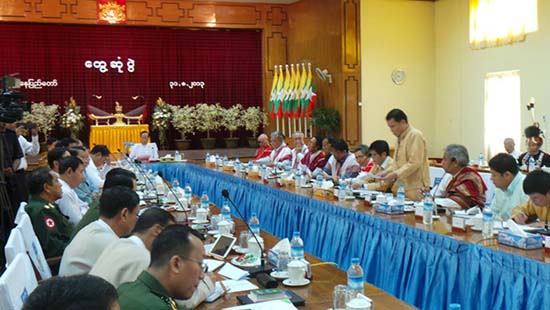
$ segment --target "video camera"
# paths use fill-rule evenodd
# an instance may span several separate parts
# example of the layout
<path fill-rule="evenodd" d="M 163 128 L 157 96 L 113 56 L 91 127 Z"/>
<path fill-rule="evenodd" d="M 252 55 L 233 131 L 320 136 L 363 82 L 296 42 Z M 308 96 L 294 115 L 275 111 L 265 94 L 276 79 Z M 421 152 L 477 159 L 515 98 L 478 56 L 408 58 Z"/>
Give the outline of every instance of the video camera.
<path fill-rule="evenodd" d="M 0 94 L 0 122 L 11 123 L 20 120 L 23 116 L 24 111 L 28 110 L 28 102 L 25 101 L 25 95 L 19 92 L 14 91 L 9 89 L 20 87 L 20 80 L 11 76 L 7 75 L 2 78 L 2 90 Z"/>

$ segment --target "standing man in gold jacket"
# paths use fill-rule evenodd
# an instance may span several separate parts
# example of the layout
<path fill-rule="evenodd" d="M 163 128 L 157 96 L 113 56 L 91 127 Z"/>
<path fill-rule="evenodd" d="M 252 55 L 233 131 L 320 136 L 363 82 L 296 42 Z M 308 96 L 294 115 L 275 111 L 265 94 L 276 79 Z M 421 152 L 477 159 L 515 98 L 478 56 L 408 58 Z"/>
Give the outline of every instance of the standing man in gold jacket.
<path fill-rule="evenodd" d="M 421 191 L 430 187 L 429 175 L 429 165 L 427 155 L 427 150 L 426 141 L 421 131 L 418 130 L 409 125 L 407 116 L 401 109 L 392 109 L 386 116 L 387 125 L 395 136 L 398 138 L 396 150 L 394 156 L 394 162 L 385 170 L 377 174 L 384 181 L 395 181 L 391 191 L 395 194 L 400 183 L 404 184 L 407 199 L 418 200 L 422 199 Z"/>

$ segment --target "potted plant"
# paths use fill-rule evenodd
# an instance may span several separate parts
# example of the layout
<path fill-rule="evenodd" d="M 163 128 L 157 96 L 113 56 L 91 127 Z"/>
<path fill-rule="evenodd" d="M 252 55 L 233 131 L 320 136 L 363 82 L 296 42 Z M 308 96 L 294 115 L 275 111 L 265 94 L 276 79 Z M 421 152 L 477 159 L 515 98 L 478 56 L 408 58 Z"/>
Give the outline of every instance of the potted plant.
<path fill-rule="evenodd" d="M 65 113 L 61 115 L 60 122 L 61 127 L 69 131 L 70 137 L 74 139 L 78 138 L 79 131 L 83 128 L 83 117 L 80 112 L 80 108 L 77 104 L 73 97 L 71 96 L 68 103 L 65 101 Z"/>
<path fill-rule="evenodd" d="M 31 112 L 25 111 L 23 115 L 22 121 L 26 123 L 32 123 L 36 125 L 39 132 L 43 134 L 45 140 L 41 144 L 41 151 L 46 149 L 46 143 L 49 133 L 53 130 L 58 114 L 58 105 L 53 104 L 47 105 L 43 102 L 39 103 L 33 103 L 31 106 Z"/>
<path fill-rule="evenodd" d="M 172 106 L 167 103 L 161 98 L 159 97 L 156 102 L 156 106 L 155 106 L 153 114 L 151 123 L 154 130 L 158 130 L 159 134 L 159 142 L 163 148 L 166 144 L 166 136 L 167 130 L 170 124 L 170 120 L 172 116 Z"/>
<path fill-rule="evenodd" d="M 200 139 L 202 147 L 205 149 L 210 149 L 214 148 L 215 144 L 215 138 L 210 137 L 211 132 L 216 130 L 220 127 L 222 110 L 221 106 L 218 104 L 213 105 L 209 105 L 205 103 L 200 103 L 195 106 L 194 121 L 194 126 L 197 130 L 201 131 L 206 132 L 206 138 L 202 138 Z"/>
<path fill-rule="evenodd" d="M 315 108 L 312 112 L 311 122 L 312 126 L 316 129 L 317 133 L 322 136 L 336 136 L 341 128 L 340 114 L 336 109 L 328 107 L 318 107 L 320 108 Z"/>
<path fill-rule="evenodd" d="M 243 127 L 242 115 L 243 113 L 243 108 L 241 104 L 237 104 L 227 109 L 223 109 L 222 118 L 221 116 L 223 127 L 229 131 L 229 138 L 224 138 L 225 142 L 226 148 L 236 148 L 238 145 L 238 138 L 234 137 L 234 133 L 238 128 Z"/>
<path fill-rule="evenodd" d="M 183 106 L 172 106 L 172 118 L 171 122 L 173 126 L 180 134 L 181 138 L 175 140 L 176 148 L 180 150 L 184 150 L 189 149 L 191 141 L 185 136 L 188 134 L 192 134 L 194 128 L 195 108 L 187 105 Z"/>
<path fill-rule="evenodd" d="M 255 148 L 257 147 L 257 137 L 258 131 L 261 126 L 264 127 L 268 125 L 268 119 L 267 115 L 263 112 L 260 107 L 250 107 L 246 109 L 242 115 L 242 121 L 244 125 L 245 129 L 252 132 L 252 137 L 248 137 L 249 146 Z"/>

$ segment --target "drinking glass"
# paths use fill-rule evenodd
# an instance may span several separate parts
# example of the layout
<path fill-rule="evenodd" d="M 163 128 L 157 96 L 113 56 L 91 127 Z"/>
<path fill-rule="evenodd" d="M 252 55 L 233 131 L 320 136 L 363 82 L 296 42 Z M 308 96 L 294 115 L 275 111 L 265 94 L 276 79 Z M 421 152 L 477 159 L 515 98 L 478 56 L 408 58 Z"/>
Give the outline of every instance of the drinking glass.
<path fill-rule="evenodd" d="M 242 251 L 243 250 L 248 248 L 248 240 L 251 236 L 249 231 L 242 231 L 240 232 L 239 241 L 239 245 Z"/>
<path fill-rule="evenodd" d="M 219 215 L 213 215 L 212 217 L 211 215 L 210 229 L 213 230 L 217 230 L 219 229 L 218 224 L 221 220 L 221 216 Z"/>
<path fill-rule="evenodd" d="M 290 258 L 287 252 L 285 251 L 280 251 L 278 255 L 277 265 L 277 269 L 276 269 L 279 274 L 287 271 L 287 266 L 290 260 Z"/>
<path fill-rule="evenodd" d="M 339 284 L 334 287 L 333 294 L 333 310 L 345 310 L 346 308 L 347 296 L 347 286 L 345 285 Z"/>

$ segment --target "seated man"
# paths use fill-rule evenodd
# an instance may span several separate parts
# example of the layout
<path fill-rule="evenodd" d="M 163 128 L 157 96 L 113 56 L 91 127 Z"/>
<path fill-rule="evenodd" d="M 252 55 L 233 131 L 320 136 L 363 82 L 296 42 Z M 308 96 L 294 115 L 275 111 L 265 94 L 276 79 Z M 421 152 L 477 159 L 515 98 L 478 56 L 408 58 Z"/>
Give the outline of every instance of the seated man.
<path fill-rule="evenodd" d="M 494 197 L 491 203 L 491 208 L 495 216 L 500 219 L 505 220 L 511 218 L 511 211 L 517 206 L 527 201 L 529 197 L 524 193 L 522 185 L 525 177 L 519 170 L 517 163 L 513 156 L 506 153 L 500 153 L 493 157 L 489 162 L 491 178 L 496 188 Z"/>
<path fill-rule="evenodd" d="M 135 281 L 121 285 L 118 290 L 120 310 L 175 309 L 184 309 L 177 305 L 175 299 L 186 299 L 191 298 L 196 288 L 204 277 L 207 267 L 203 262 L 204 248 L 201 240 L 190 233 L 186 227 L 178 225 L 171 225 L 164 229 L 153 242 L 151 253 L 151 262 L 149 268 L 141 273 Z"/>
<path fill-rule="evenodd" d="M 518 157 L 519 159 L 520 153 L 516 150 L 515 149 L 515 143 L 513 139 L 511 138 L 506 138 L 504 141 L 504 147 L 506 151 L 506 153 L 512 156 L 517 161 Z"/>
<path fill-rule="evenodd" d="M 60 276 L 73 275 L 89 273 L 92 267 L 104 249 L 112 242 L 116 241 L 120 237 L 129 235 L 133 229 L 137 220 L 139 209 L 138 207 L 139 199 L 138 195 L 130 189 L 120 186 L 115 186 L 104 191 L 100 199 L 100 219 L 83 228 L 73 239 L 66 248 L 61 261 L 59 273 Z"/>
<path fill-rule="evenodd" d="M 520 155 L 518 159 L 518 163 L 522 171 L 530 172 L 536 169 L 540 169 L 542 167 L 550 167 L 550 155 L 542 151 L 541 148 L 543 144 L 543 139 L 541 136 L 541 132 L 539 128 L 535 126 L 530 126 L 525 129 L 525 134 L 527 141 L 527 152 Z"/>
<path fill-rule="evenodd" d="M 110 170 L 110 157 L 111 151 L 104 145 L 95 145 L 90 152 L 91 162 L 86 169 L 92 179 L 96 180 L 93 186 L 97 188 L 101 188 L 106 173 Z"/>
<path fill-rule="evenodd" d="M 523 190 L 529 197 L 528 201 L 516 207 L 512 211 L 512 217 L 514 221 L 520 224 L 526 224 L 534 221 L 538 219 L 541 222 L 536 224 L 538 226 L 544 226 L 548 219 L 548 211 L 550 207 L 550 173 L 540 170 L 536 170 L 529 173 L 525 178 L 523 182 Z"/>
<path fill-rule="evenodd" d="M 369 147 L 363 144 L 360 144 L 355 148 L 354 153 L 355 157 L 361 168 L 361 172 L 370 172 L 375 165 L 375 163 L 370 156 Z"/>
<path fill-rule="evenodd" d="M 107 173 L 105 181 L 103 190 L 116 186 L 123 186 L 128 188 L 135 192 L 136 190 L 137 177 L 134 173 L 128 170 L 121 168 L 117 167 L 112 169 Z M 92 203 L 76 227 L 73 232 L 73 237 L 83 228 L 89 224 L 99 219 L 99 200 L 95 199 Z"/>
<path fill-rule="evenodd" d="M 47 152 L 47 157 L 48 165 L 53 172 L 58 176 L 59 176 L 59 160 L 65 157 L 67 157 L 71 156 L 67 149 L 63 148 L 57 148 L 57 147 Z"/>
<path fill-rule="evenodd" d="M 382 140 L 377 140 L 370 144 L 369 150 L 371 157 L 376 165 L 370 171 L 371 174 L 377 174 L 385 169 L 393 163 L 393 159 L 389 155 L 389 145 L 386 141 Z M 377 180 L 373 178 L 363 177 L 362 178 L 360 174 L 352 184 L 352 188 L 359 188 L 364 184 L 368 184 L 366 189 L 373 191 L 388 192 L 391 190 L 393 183 L 392 181 Z"/>
<path fill-rule="evenodd" d="M 323 170 L 324 170 L 323 176 L 326 178 L 331 178 L 334 182 L 338 182 L 340 178 L 352 178 L 356 177 L 359 173 L 361 169 L 353 154 L 349 152 L 348 144 L 342 139 L 331 139 L 331 151 L 332 155 Z"/>
<path fill-rule="evenodd" d="M 301 161 L 300 167 L 309 174 L 318 169 L 323 169 L 325 162 L 325 156 L 322 150 L 322 144 L 323 138 L 316 136 L 311 138 L 308 144 L 308 150 L 309 150 Z"/>
<path fill-rule="evenodd" d="M 269 157 L 273 149 L 270 145 L 268 136 L 265 134 L 260 134 L 257 141 L 259 147 L 256 151 L 256 152 L 254 156 L 254 160 L 256 161 L 263 158 L 268 157 Z"/>
<path fill-rule="evenodd" d="M 149 133 L 146 131 L 142 131 L 140 134 L 140 143 L 132 146 L 129 157 L 132 161 L 135 160 L 143 161 L 156 160 L 159 158 L 157 145 L 154 142 L 150 143 L 149 140 Z"/>
<path fill-rule="evenodd" d="M 325 167 L 329 160 L 332 155 L 331 152 L 331 141 L 334 139 L 330 137 L 325 137 L 322 141 L 322 149 L 325 159 L 325 161 L 322 166 Z"/>
<path fill-rule="evenodd" d="M 452 174 L 452 178 L 444 189 L 443 199 L 439 198 L 435 200 L 437 204 L 450 209 L 467 209 L 476 206 L 484 207 L 485 203 L 485 193 L 487 188 L 482 178 L 475 169 L 468 167 L 469 161 L 468 151 L 464 146 L 455 144 L 450 144 L 445 149 L 442 162 L 442 166 L 446 173 Z"/>
<path fill-rule="evenodd" d="M 62 213 L 66 216 L 73 227 L 76 226 L 88 209 L 88 204 L 80 199 L 74 190 L 84 179 L 83 170 L 84 172 L 84 166 L 81 160 L 73 156 L 68 156 L 70 157 L 62 158 L 59 162 L 59 175 L 60 173 L 59 181 L 61 184 L 63 193 L 61 198 L 57 202 Z"/>
<path fill-rule="evenodd" d="M 279 164 L 290 165 L 292 158 L 291 150 L 284 141 L 285 138 L 283 134 L 277 131 L 271 132 L 271 144 L 274 148 L 269 157 L 265 157 L 255 161 L 259 164 L 264 164 L 272 166 L 275 166 Z"/>
<path fill-rule="evenodd" d="M 25 310 L 56 310 L 79 309 L 112 310 L 118 309 L 117 294 L 116 289 L 106 281 L 98 277 L 87 275 L 79 275 L 68 277 L 54 277 L 44 281 L 28 296 L 22 309 Z"/>
<path fill-rule="evenodd" d="M 91 181 L 88 175 L 84 169 L 83 174 L 84 178 L 82 182 L 74 189 L 78 197 L 83 201 L 89 205 L 93 202 L 96 197 L 98 189 L 93 189 L 91 185 Z M 90 158 L 88 153 L 84 147 L 77 147 L 69 149 L 69 153 L 73 156 L 79 158 L 82 162 L 84 167 L 88 166 Z"/>
<path fill-rule="evenodd" d="M 34 231 L 40 242 L 46 258 L 61 256 L 70 239 L 72 228 L 70 224 L 60 211 L 55 202 L 62 194 L 61 186 L 56 175 L 47 168 L 43 167 L 34 170 L 29 174 L 28 187 L 30 198 L 25 210 L 30 217 Z"/>
<path fill-rule="evenodd" d="M 291 151 L 292 156 L 291 165 L 292 168 L 297 168 L 301 161 L 308 152 L 308 147 L 309 146 L 305 145 L 304 138 L 304 134 L 300 132 L 295 132 L 292 136 L 294 143 L 294 147 Z"/>

